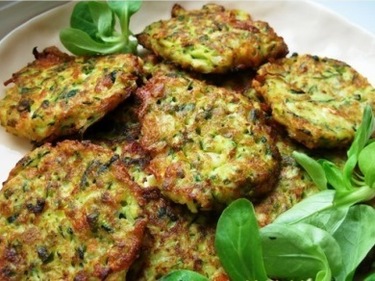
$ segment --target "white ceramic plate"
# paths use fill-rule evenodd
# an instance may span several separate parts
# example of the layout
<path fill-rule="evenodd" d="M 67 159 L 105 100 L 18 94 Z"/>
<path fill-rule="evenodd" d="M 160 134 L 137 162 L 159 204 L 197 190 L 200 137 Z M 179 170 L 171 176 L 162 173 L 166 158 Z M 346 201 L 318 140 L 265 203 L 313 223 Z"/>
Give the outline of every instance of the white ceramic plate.
<path fill-rule="evenodd" d="M 220 1 L 221 4 L 230 8 L 236 8 L 247 10 L 255 19 L 268 21 L 278 34 L 283 36 L 289 47 L 290 52 L 307 53 L 335 58 L 347 62 L 368 78 L 371 83 L 375 86 L 375 71 L 371 71 L 375 63 L 375 37 L 366 31 L 362 30 L 320 6 L 311 2 L 299 1 Z M 1 84 L 10 78 L 12 74 L 33 60 L 32 49 L 37 46 L 40 51 L 48 46 L 55 45 L 63 49 L 58 36 L 60 29 L 68 26 L 70 14 L 75 2 L 59 7 L 32 19 L 13 31 L 0 42 L 0 99 L 4 94 L 6 88 Z M 1 126 L 0 131 L 0 183 L 6 180 L 11 169 L 15 164 L 31 147 L 28 141 L 9 135 Z M 135 33 L 140 32 L 148 23 L 164 18 L 169 18 L 171 8 L 174 2 L 168 1 L 145 1 L 142 6 L 141 11 L 132 18 L 132 29 Z M 204 2 L 192 1 L 185 1 L 180 4 L 188 9 L 201 7 Z"/>

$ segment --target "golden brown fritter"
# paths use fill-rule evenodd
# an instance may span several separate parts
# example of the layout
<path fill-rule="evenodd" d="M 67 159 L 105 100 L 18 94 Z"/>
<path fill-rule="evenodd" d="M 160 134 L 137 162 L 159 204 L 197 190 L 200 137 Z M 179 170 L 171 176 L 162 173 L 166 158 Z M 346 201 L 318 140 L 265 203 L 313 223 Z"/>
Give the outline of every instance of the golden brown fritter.
<path fill-rule="evenodd" d="M 41 53 L 34 50 L 36 60 L 31 63 L 16 73 L 5 84 L 15 84 L 8 88 L 4 99 L 0 101 L 0 122 L 10 133 L 38 142 L 50 141 L 62 136 L 84 132 L 86 128 L 101 118 L 125 99 L 136 89 L 138 79 L 142 72 L 142 61 L 134 55 L 125 54 L 95 57 L 73 57 L 61 52 L 54 47 L 49 47 Z"/>
<path fill-rule="evenodd" d="M 130 180 L 126 170 L 117 156 L 109 150 L 87 142 L 65 141 L 54 146 L 46 144 L 34 150 L 25 156 L 11 172 L 0 193 L 0 280 L 124 280 L 128 269 L 138 254 L 143 236 L 146 222 L 143 211 L 144 201 L 139 187 Z"/>
<path fill-rule="evenodd" d="M 133 281 L 142 281 L 157 280 L 168 273 L 174 270 L 183 269 L 192 270 L 200 273 L 213 281 L 230 281 L 221 265 L 214 246 L 216 222 L 216 217 L 210 217 L 209 214 L 192 214 L 182 205 L 175 204 L 164 198 L 150 192 L 149 201 L 144 210 L 148 215 L 149 221 L 147 225 L 145 239 L 144 237 L 140 258 L 135 263 L 128 275 L 128 280 Z"/>
<path fill-rule="evenodd" d="M 235 199 L 243 196 L 251 198 L 269 192 L 277 178 L 279 170 L 279 155 L 269 130 L 263 122 L 261 112 L 248 99 L 241 95 L 223 88 L 216 87 L 188 77 L 155 76 L 143 87 L 137 91 L 137 95 L 142 99 L 143 103 L 140 113 L 141 131 L 140 144 L 151 153 L 152 159 L 148 168 L 154 173 L 159 183 L 159 187 L 164 195 L 176 202 L 187 205 L 191 211 L 196 212 L 200 209 L 212 209 L 219 208 Z"/>
<path fill-rule="evenodd" d="M 143 32 L 137 35 L 138 41 L 146 48 L 158 55 L 184 68 L 203 73 L 221 73 L 248 68 L 255 68 L 272 59 L 283 57 L 287 54 L 288 49 L 282 38 L 278 36 L 266 22 L 253 20 L 246 12 L 238 10 L 227 10 L 222 6 L 211 4 L 204 5 L 200 10 L 187 11 L 176 3 L 172 10 L 172 18 L 155 22 L 146 27 Z"/>
<path fill-rule="evenodd" d="M 282 59 L 274 63 L 265 64 L 258 71 L 257 77 L 254 81 L 253 86 L 271 108 L 273 118 L 285 127 L 290 137 L 302 143 L 309 148 L 328 147 L 345 147 L 353 140 L 355 132 L 361 122 L 364 107 L 368 103 L 375 109 L 375 90 L 366 79 L 351 67 L 343 62 L 337 60 L 309 55 L 295 55 L 291 57 Z"/>

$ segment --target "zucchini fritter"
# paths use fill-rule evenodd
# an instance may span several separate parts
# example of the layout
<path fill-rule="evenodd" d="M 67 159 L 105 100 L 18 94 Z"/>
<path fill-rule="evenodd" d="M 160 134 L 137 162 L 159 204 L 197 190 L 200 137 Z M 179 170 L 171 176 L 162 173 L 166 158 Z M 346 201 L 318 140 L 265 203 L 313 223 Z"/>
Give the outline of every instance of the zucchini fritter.
<path fill-rule="evenodd" d="M 86 128 L 101 118 L 109 111 L 114 108 L 136 89 L 138 77 L 142 72 L 142 61 L 134 55 L 125 54 L 96 57 L 73 57 L 63 53 L 53 46 L 40 53 L 34 50 L 36 60 L 15 74 L 5 84 L 15 83 L 7 91 L 4 99 L 0 101 L 0 122 L 10 133 L 38 142 L 51 141 L 61 136 L 84 132 Z"/>
<path fill-rule="evenodd" d="M 187 11 L 176 3 L 172 10 L 172 18 L 168 20 L 161 20 L 153 23 L 145 28 L 137 37 L 140 43 L 146 48 L 165 59 L 169 60 L 183 68 L 202 73 L 223 73 L 240 69 L 251 68 L 256 68 L 268 60 L 283 57 L 287 54 L 288 49 L 282 38 L 278 36 L 266 22 L 252 20 L 246 12 L 238 10 L 227 10 L 222 6 L 211 4 L 204 5 L 200 10 Z"/>
<path fill-rule="evenodd" d="M 109 150 L 86 142 L 64 141 L 54 146 L 46 144 L 34 150 L 23 158 L 11 172 L 0 193 L 0 280 L 124 280 L 128 269 L 137 256 L 144 233 L 146 221 L 143 210 L 144 200 L 139 187 L 130 180 L 126 170 L 117 156 Z"/>
<path fill-rule="evenodd" d="M 190 210 L 196 213 L 198 209 L 208 210 L 222 207 L 233 200 L 242 197 L 255 197 L 268 192 L 272 189 L 279 171 L 279 153 L 270 134 L 269 128 L 264 124 L 260 110 L 242 95 L 223 88 L 216 87 L 188 77 L 171 77 L 159 75 L 150 79 L 146 85 L 138 89 L 137 94 L 143 102 L 140 114 L 141 131 L 140 142 L 143 147 L 151 153 L 152 159 L 148 168 L 153 172 L 159 182 L 159 186 L 163 194 L 176 202 L 187 205 Z"/>
<path fill-rule="evenodd" d="M 213 281 L 228 281 L 229 279 L 221 265 L 214 246 L 215 236 L 216 220 L 215 216 L 209 217 L 209 214 L 192 214 L 184 206 L 173 203 L 155 194 L 146 206 L 145 211 L 148 215 L 149 221 L 147 225 L 140 258 L 136 260 L 128 275 L 130 281 L 142 281 L 157 280 L 168 273 L 174 270 L 183 269 L 192 270 L 200 273 Z"/>
<path fill-rule="evenodd" d="M 366 79 L 351 67 L 343 62 L 337 60 L 309 55 L 293 55 L 292 57 L 281 59 L 276 62 L 263 65 L 259 70 L 253 85 L 257 91 L 271 108 L 273 118 L 285 127 L 290 137 L 302 143 L 309 148 L 328 147 L 344 147 L 351 143 L 354 137 L 355 131 L 361 123 L 363 110 L 367 102 L 375 109 L 375 90 Z"/>

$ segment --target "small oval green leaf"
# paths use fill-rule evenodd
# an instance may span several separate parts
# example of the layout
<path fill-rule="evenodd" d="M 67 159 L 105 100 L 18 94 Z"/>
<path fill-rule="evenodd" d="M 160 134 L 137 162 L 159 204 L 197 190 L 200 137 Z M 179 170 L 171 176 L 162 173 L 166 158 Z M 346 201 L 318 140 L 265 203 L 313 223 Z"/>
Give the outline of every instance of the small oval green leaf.
<path fill-rule="evenodd" d="M 319 280 L 330 281 L 332 276 L 330 266 L 325 252 L 320 245 L 315 243 L 322 239 L 314 240 L 309 232 L 313 226 L 304 229 L 299 225 L 271 224 L 261 229 L 262 247 L 267 274 L 272 278 L 278 278 L 290 280 L 306 280 L 311 278 L 315 280 Z M 331 247 L 334 251 L 338 247 Z"/>
<path fill-rule="evenodd" d="M 268 280 L 263 262 L 261 242 L 259 234 L 259 230 L 253 206 L 250 201 L 243 199 L 238 199 L 230 204 L 223 212 L 220 217 L 217 226 L 215 241 L 215 247 L 221 262 L 226 272 L 230 277 L 232 281 L 241 281 L 245 280 L 252 281 L 261 281 Z"/>
<path fill-rule="evenodd" d="M 337 280 L 352 280 L 356 269 L 367 254 L 375 245 L 375 209 L 371 206 L 361 204 L 351 206 L 344 221 L 341 226 L 333 235 L 340 246 L 342 253 L 344 269 L 339 273 Z"/>
<path fill-rule="evenodd" d="M 334 189 L 339 190 L 345 189 L 344 177 L 342 171 L 333 163 L 327 160 L 320 160 L 319 162 L 323 168 L 324 171 L 326 176 L 327 181 Z"/>
<path fill-rule="evenodd" d="M 81 30 L 77 29 L 69 28 L 65 28 L 60 31 L 60 40 L 65 47 L 71 52 L 76 55 L 87 55 L 108 54 L 120 52 L 124 48 L 124 44 L 120 43 L 102 43 L 98 42 L 91 38 L 88 34 Z"/>
<path fill-rule="evenodd" d="M 107 3 L 110 8 L 117 16 L 120 22 L 121 29 L 125 39 L 127 39 L 131 34 L 130 30 L 129 29 L 129 24 L 131 16 L 137 12 L 141 7 L 142 3 L 142 1 L 138 0 L 127 0 L 123 1 L 113 0 L 108 0 Z"/>
<path fill-rule="evenodd" d="M 306 198 L 295 205 L 290 209 L 278 216 L 274 222 L 275 223 L 291 224 L 306 221 L 311 217 L 316 215 L 316 213 L 333 207 L 333 204 L 336 192 L 333 190 L 326 190 L 317 193 L 311 196 Z"/>
<path fill-rule="evenodd" d="M 324 169 L 323 168 L 319 163 L 319 162 L 305 154 L 300 152 L 294 151 L 292 154 L 293 158 L 294 157 L 298 164 L 299 164 L 303 167 L 320 190 L 324 190 L 327 189 L 327 180 Z"/>
<path fill-rule="evenodd" d="M 358 165 L 360 169 L 360 170 L 364 176 L 365 182 L 369 187 L 375 187 L 375 142 L 370 143 L 370 144 L 363 148 L 359 155 L 358 160 Z"/>
<path fill-rule="evenodd" d="M 372 108 L 370 105 L 366 105 L 363 112 L 362 121 L 355 134 L 355 137 L 347 153 L 348 158 L 349 158 L 354 155 L 358 156 L 358 155 L 363 148 L 365 146 L 375 130 L 375 120 L 373 115 Z"/>
<path fill-rule="evenodd" d="M 91 17 L 97 28 L 99 37 L 104 37 L 112 36 L 114 29 L 115 21 L 114 14 L 107 4 L 104 2 L 93 1 L 89 1 L 89 5 L 88 6 Z"/>
<path fill-rule="evenodd" d="M 70 25 L 72 28 L 79 29 L 83 31 L 88 34 L 91 38 L 95 38 L 97 33 L 98 33 L 98 29 L 96 24 L 93 19 L 90 12 L 89 11 L 89 2 L 87 1 L 81 1 L 76 3 L 73 9 L 70 20 Z"/>

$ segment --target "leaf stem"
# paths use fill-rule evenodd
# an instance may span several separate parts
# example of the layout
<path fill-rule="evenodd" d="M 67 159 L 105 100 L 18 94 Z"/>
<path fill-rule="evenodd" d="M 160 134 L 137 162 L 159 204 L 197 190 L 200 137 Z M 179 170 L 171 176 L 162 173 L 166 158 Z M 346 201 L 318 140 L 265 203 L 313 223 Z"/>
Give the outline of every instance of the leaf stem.
<path fill-rule="evenodd" d="M 341 193 L 337 193 L 338 196 L 335 198 L 334 202 L 334 206 L 341 207 L 339 206 L 353 205 L 357 203 L 362 202 L 368 201 L 374 198 L 375 198 L 375 189 L 372 188 L 368 186 L 363 186 L 361 187 L 348 192 L 344 195 L 339 194 Z"/>

